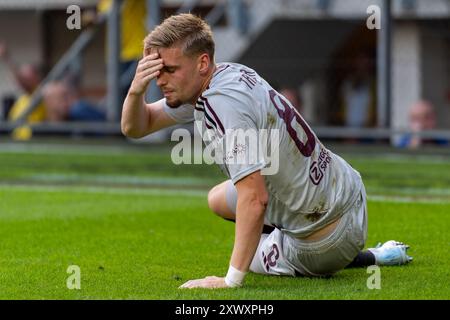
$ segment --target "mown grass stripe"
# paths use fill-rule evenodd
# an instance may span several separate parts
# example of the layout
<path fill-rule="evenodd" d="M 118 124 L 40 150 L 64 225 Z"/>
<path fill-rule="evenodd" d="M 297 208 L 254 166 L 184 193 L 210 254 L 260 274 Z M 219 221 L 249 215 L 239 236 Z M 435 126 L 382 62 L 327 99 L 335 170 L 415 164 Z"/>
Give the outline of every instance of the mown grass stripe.
<path fill-rule="evenodd" d="M 59 192 L 63 193 L 69 191 L 80 193 L 118 194 L 152 195 L 169 195 L 167 196 L 180 195 L 202 197 L 206 197 L 208 189 L 196 190 L 175 187 L 171 188 L 145 187 L 147 188 L 103 186 L 85 186 L 63 185 L 39 185 L 17 184 L 0 184 L 0 193 L 2 189 L 7 190 L 39 192 Z M 450 203 L 450 199 L 446 198 L 432 197 L 395 196 L 379 194 L 368 194 L 368 200 L 374 202 L 414 203 L 433 204 L 445 204 Z"/>

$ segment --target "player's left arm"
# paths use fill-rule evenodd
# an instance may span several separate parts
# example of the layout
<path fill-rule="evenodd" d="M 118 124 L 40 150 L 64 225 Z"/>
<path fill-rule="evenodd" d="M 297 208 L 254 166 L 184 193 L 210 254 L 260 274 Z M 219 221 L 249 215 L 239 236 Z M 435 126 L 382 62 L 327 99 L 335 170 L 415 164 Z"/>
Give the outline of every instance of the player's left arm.
<path fill-rule="evenodd" d="M 261 235 L 264 222 L 264 215 L 268 201 L 268 194 L 264 182 L 264 178 L 258 170 L 240 180 L 236 184 L 238 195 L 236 218 L 236 225 L 234 249 L 231 257 L 230 266 L 235 270 L 234 274 L 237 274 L 238 278 L 243 277 L 248 270 L 257 249 Z M 225 277 L 208 277 L 201 279 L 191 280 L 182 285 L 180 288 L 223 288 L 242 285 L 229 273 L 226 283 Z"/>

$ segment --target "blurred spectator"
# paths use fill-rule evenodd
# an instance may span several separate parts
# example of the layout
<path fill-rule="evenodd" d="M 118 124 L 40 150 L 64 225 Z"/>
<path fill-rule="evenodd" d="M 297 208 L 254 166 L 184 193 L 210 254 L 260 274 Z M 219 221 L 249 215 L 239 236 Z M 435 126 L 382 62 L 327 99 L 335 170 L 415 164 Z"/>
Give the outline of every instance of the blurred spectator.
<path fill-rule="evenodd" d="M 34 91 L 42 80 L 42 74 L 37 66 L 30 64 L 23 64 L 19 66 L 16 66 L 9 56 L 6 45 L 4 43 L 0 43 L 0 58 L 6 65 L 14 77 L 18 85 L 22 89 L 23 93 L 13 104 L 7 116 L 8 121 L 14 121 L 21 117 L 22 115 L 27 109 L 31 101 L 31 97 Z M 45 105 L 41 102 L 27 118 L 27 123 L 33 123 L 40 122 L 45 120 Z M 20 140 L 26 140 L 30 139 L 32 135 L 32 129 L 26 125 L 16 128 L 12 133 L 13 139 Z"/>
<path fill-rule="evenodd" d="M 123 0 L 121 7 L 121 17 L 120 21 L 121 31 L 120 66 L 120 85 L 121 91 L 120 93 L 121 105 L 127 94 L 130 84 L 133 79 L 138 62 L 141 59 L 143 50 L 143 39 L 147 36 L 146 22 L 147 14 L 146 1 L 140 0 Z M 97 20 L 100 14 L 107 14 L 112 5 L 112 0 L 100 0 L 97 5 L 97 9 L 92 11 L 86 11 L 83 15 L 83 24 L 88 25 Z"/>
<path fill-rule="evenodd" d="M 46 106 L 47 120 L 50 122 L 75 121 L 105 121 L 105 115 L 98 108 L 86 101 L 79 98 L 73 89 L 63 81 L 56 81 L 47 84 L 43 90 L 43 98 Z"/>
<path fill-rule="evenodd" d="M 373 62 L 371 56 L 365 52 L 361 52 L 355 57 L 350 75 L 343 81 L 341 95 L 343 101 L 344 117 L 344 124 L 348 127 L 356 127 L 358 128 L 374 126 L 376 119 L 375 113 L 376 107 L 376 85 Z"/>
<path fill-rule="evenodd" d="M 423 100 L 416 102 L 410 109 L 409 114 L 409 126 L 412 133 L 406 135 L 401 138 L 397 146 L 403 148 L 407 148 L 416 149 L 422 145 L 427 144 L 445 145 L 449 142 L 444 139 L 424 139 L 413 133 L 419 133 L 422 131 L 432 130 L 436 128 L 436 115 L 434 107 L 430 102 Z"/>
<path fill-rule="evenodd" d="M 7 93 L 2 96 L 2 104 L 0 107 L 0 119 L 1 121 L 5 121 L 7 120 L 7 116 L 9 113 L 16 100 L 16 98 L 14 94 L 12 93 Z"/>
<path fill-rule="evenodd" d="M 301 113 L 301 99 L 298 90 L 288 87 L 282 87 L 279 92 L 288 100 L 289 100 L 295 109 L 297 109 L 298 112 Z"/>

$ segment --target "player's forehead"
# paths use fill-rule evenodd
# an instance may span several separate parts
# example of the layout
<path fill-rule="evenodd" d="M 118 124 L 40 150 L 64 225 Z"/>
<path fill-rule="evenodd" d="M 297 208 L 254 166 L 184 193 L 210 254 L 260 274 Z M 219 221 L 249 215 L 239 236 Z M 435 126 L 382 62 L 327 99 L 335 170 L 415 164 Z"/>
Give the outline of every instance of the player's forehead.
<path fill-rule="evenodd" d="M 159 53 L 160 56 L 163 60 L 165 65 L 173 66 L 177 65 L 177 66 L 182 64 L 185 63 L 190 60 L 187 56 L 183 54 L 182 48 L 178 46 L 171 46 L 173 47 L 155 49 L 155 51 Z"/>

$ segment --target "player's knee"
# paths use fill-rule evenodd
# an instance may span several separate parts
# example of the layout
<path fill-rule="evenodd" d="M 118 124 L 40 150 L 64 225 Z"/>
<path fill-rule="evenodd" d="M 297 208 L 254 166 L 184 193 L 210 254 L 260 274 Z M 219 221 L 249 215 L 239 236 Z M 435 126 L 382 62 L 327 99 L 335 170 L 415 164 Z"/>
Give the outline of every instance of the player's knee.
<path fill-rule="evenodd" d="M 218 186 L 215 186 L 209 191 L 208 196 L 208 207 L 215 213 L 220 215 L 220 204 L 218 192 Z"/>
<path fill-rule="evenodd" d="M 213 187 L 208 194 L 208 205 L 211 210 L 216 214 L 221 217 L 225 219 L 234 219 L 234 213 L 231 212 L 227 205 L 224 184 Z"/>

